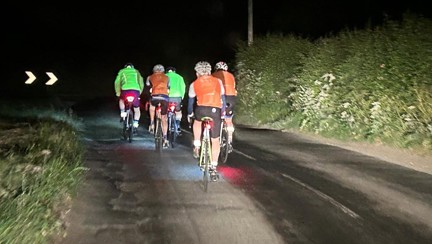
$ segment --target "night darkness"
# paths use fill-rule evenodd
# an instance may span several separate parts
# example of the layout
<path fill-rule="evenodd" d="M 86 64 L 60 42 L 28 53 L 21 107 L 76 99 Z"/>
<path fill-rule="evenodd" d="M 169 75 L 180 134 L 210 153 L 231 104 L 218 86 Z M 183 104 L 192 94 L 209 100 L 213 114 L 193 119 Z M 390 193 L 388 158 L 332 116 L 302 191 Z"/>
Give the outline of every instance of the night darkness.
<path fill-rule="evenodd" d="M 92 93 L 96 96 L 113 95 L 113 81 L 118 70 L 127 62 L 132 62 L 144 76 L 148 75 L 153 65 L 158 63 L 177 67 L 178 72 L 185 76 L 186 81 L 190 82 L 194 78 L 193 65 L 200 60 L 207 60 L 212 63 L 222 60 L 229 62 L 235 57 L 235 45 L 239 40 L 247 41 L 247 0 L 215 0 L 195 1 L 121 1 L 100 4 L 57 1 L 55 4 L 33 3 L 26 4 L 9 2 L 3 5 L 9 17 L 2 15 L 3 45 L 3 63 L 2 96 L 7 93 L 35 89 L 23 84 L 27 78 L 25 71 L 33 71 L 38 78 L 33 86 L 42 86 L 48 78 L 44 73 L 48 71 L 55 73 L 59 79 L 52 89 L 60 93 Z M 315 38 L 335 33 L 344 28 L 362 28 L 369 23 L 375 25 L 381 23 L 384 15 L 399 19 L 402 13 L 409 11 L 431 17 L 431 12 L 426 5 L 426 1 L 414 0 L 404 3 L 386 0 L 340 1 L 331 0 L 325 1 L 314 0 L 292 1 L 272 1 L 254 0 L 254 38 L 270 33 L 293 34 L 310 38 Z"/>

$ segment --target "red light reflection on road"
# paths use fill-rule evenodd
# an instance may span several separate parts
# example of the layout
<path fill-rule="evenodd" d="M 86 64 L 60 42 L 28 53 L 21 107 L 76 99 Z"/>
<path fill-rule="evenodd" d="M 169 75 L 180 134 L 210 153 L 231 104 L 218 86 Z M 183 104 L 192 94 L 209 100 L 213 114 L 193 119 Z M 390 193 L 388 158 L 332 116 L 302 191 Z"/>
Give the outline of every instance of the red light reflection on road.
<path fill-rule="evenodd" d="M 242 186 L 251 184 L 256 183 L 257 179 L 257 175 L 253 173 L 253 172 L 250 168 L 244 167 L 231 167 L 227 165 L 220 165 L 218 168 L 219 173 L 224 177 L 224 179 L 233 184 Z"/>

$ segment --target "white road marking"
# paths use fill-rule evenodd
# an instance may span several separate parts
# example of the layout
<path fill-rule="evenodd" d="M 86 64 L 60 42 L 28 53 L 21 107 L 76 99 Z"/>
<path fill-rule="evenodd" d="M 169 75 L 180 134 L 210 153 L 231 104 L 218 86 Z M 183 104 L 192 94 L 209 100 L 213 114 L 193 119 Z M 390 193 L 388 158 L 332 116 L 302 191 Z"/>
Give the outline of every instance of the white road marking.
<path fill-rule="evenodd" d="M 285 174 L 282 174 L 282 176 L 291 180 L 302 186 L 315 193 L 322 198 L 328 201 L 335 206 L 340 209 L 344 212 L 350 216 L 354 218 L 360 218 L 360 216 L 356 213 L 337 201 L 331 197 L 320 191 L 315 189 L 312 187 L 289 175 Z"/>
<path fill-rule="evenodd" d="M 242 151 L 239 151 L 235 149 L 232 151 L 235 152 L 243 156 L 252 160 L 256 161 L 257 160 L 253 157 L 241 152 Z"/>

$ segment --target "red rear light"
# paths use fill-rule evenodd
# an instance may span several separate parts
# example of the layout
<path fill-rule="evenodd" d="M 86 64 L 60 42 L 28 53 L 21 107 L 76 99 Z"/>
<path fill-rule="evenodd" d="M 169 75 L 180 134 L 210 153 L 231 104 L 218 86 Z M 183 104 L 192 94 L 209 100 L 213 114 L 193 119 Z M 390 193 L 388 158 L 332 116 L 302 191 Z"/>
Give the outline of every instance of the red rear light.
<path fill-rule="evenodd" d="M 169 109 L 172 113 L 173 112 L 175 111 L 176 103 L 174 102 L 170 102 L 169 105 Z"/>
<path fill-rule="evenodd" d="M 134 98 L 134 96 L 127 96 L 126 99 L 128 102 L 133 102 Z"/>
<path fill-rule="evenodd" d="M 213 123 L 214 122 L 210 121 L 206 123 L 205 122 L 205 126 L 207 129 L 211 129 L 213 127 Z"/>

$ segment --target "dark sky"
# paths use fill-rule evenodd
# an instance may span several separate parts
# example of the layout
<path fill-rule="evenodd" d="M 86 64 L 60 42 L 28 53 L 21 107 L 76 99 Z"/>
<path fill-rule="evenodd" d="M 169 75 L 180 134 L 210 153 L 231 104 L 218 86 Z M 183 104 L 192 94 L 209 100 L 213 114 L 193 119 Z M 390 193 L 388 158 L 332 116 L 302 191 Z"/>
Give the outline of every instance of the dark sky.
<path fill-rule="evenodd" d="M 200 60 L 208 60 L 213 64 L 221 59 L 229 63 L 234 57 L 235 43 L 239 40 L 247 41 L 247 0 L 157 1 L 139 0 L 141 1 L 120 1 L 95 3 L 74 1 L 58 1 L 49 4 L 38 1 L 31 1 L 24 3 L 17 1 L 3 4 L 2 28 L 3 52 L 5 73 L 2 87 L 21 87 L 27 78 L 25 71 L 29 70 L 34 72 L 38 78 L 35 83 L 42 84 L 48 79 L 43 72 L 52 71 L 60 78 L 56 85 L 62 92 L 99 89 L 100 93 L 108 94 L 112 93 L 113 81 L 118 70 L 127 62 L 133 62 L 144 76 L 148 75 L 153 65 L 158 63 L 175 66 L 189 82 L 194 78 L 193 65 Z M 346 26 L 361 28 L 368 22 L 379 24 L 384 13 L 396 18 L 407 9 L 431 17 L 425 1 L 413 0 L 406 3 L 398 3 L 388 0 L 339 1 L 331 0 L 273 1 L 254 0 L 254 36 L 270 33 L 292 33 L 306 37 L 316 38 L 331 33 L 335 33 Z"/>

